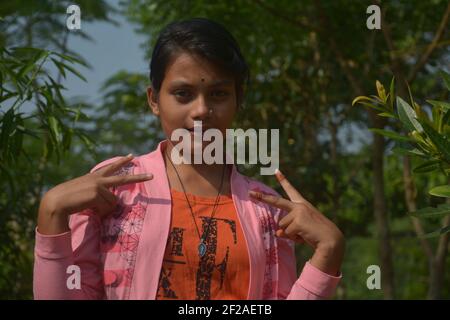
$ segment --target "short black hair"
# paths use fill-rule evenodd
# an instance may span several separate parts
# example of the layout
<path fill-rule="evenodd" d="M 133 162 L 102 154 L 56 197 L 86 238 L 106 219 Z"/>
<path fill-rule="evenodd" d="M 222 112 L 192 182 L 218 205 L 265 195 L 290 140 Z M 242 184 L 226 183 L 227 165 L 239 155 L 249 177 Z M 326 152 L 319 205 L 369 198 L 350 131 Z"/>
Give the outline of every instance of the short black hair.
<path fill-rule="evenodd" d="M 152 55 L 150 63 L 150 79 L 153 89 L 158 94 L 160 90 L 168 65 L 178 55 L 184 52 L 195 54 L 206 59 L 211 62 L 216 64 L 224 70 L 231 73 L 235 80 L 238 107 L 242 102 L 244 93 L 244 85 L 247 85 L 249 81 L 249 67 L 242 54 L 239 45 L 233 36 L 225 27 L 218 23 L 205 18 L 193 18 L 191 19 L 170 23 L 162 30 L 156 42 Z"/>

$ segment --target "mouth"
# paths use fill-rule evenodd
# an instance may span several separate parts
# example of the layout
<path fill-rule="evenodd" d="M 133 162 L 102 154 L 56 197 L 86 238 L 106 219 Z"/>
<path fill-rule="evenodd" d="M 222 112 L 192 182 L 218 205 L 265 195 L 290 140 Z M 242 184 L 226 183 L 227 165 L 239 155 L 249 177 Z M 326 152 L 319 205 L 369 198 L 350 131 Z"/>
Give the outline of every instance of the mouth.
<path fill-rule="evenodd" d="M 195 131 L 200 132 L 203 134 L 206 130 L 210 129 L 210 127 L 200 126 L 196 127 L 186 128 L 189 132 L 194 133 Z"/>

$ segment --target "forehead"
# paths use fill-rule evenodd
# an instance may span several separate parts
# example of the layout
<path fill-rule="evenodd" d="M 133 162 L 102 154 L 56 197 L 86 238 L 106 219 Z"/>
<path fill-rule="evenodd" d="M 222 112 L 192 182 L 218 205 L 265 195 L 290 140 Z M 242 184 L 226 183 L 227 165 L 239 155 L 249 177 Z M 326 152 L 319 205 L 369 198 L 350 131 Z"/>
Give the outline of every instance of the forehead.
<path fill-rule="evenodd" d="M 169 65 L 166 71 L 164 82 L 168 83 L 181 81 L 186 82 L 195 82 L 215 83 L 220 82 L 229 83 L 233 83 L 233 76 L 215 64 L 199 56 L 186 53 L 178 54 Z"/>

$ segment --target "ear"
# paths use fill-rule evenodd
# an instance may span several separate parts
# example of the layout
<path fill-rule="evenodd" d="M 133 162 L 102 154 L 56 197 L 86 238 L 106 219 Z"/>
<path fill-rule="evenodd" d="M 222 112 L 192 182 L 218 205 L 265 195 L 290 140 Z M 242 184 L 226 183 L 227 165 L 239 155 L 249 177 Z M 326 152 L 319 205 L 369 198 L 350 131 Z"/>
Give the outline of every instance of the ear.
<path fill-rule="evenodd" d="M 148 103 L 154 115 L 159 116 L 160 113 L 158 99 L 157 95 L 154 89 L 150 86 L 147 89 L 147 97 Z"/>

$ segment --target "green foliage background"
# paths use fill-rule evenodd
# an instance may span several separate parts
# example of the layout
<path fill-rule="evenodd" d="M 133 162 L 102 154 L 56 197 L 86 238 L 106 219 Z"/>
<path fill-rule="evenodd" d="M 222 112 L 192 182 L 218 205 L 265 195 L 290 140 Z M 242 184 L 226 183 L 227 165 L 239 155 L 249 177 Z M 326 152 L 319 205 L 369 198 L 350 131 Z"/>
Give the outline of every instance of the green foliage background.
<path fill-rule="evenodd" d="M 83 13 L 82 20 L 114 22 L 110 17 L 112 13 L 124 15 L 147 40 L 142 44 L 148 58 L 160 28 L 172 21 L 197 16 L 207 17 L 222 23 L 236 36 L 251 67 L 252 76 L 244 107 L 234 124 L 243 128 L 280 128 L 280 167 L 302 194 L 340 227 L 348 241 L 343 271 L 344 277 L 335 299 L 382 299 L 384 290 L 367 290 L 367 266 L 380 264 L 379 247 L 373 209 L 372 141 L 368 113 L 364 108 L 351 106 L 354 96 L 372 94 L 375 79 L 387 84 L 398 69 L 408 77 L 416 101 L 431 108 L 425 99 L 448 100 L 448 92 L 436 74 L 439 69 L 448 70 L 450 60 L 448 18 L 443 32 L 424 64 L 414 72 L 449 9 L 448 1 L 381 1 L 383 14 L 382 30 L 368 30 L 366 9 L 373 1 L 268 1 L 250 0 L 220 1 L 130 0 L 113 7 L 106 1 L 76 1 Z M 150 152 L 162 137 L 157 119 L 151 116 L 146 105 L 145 90 L 149 83 L 148 75 L 123 70 L 104 82 L 102 102 L 95 105 L 82 101 L 69 101 L 64 96 L 64 73 L 77 72 L 83 65 L 90 66 L 82 54 L 67 47 L 67 36 L 90 37 L 82 31 L 71 35 L 60 16 L 72 2 L 42 0 L 5 2 L 0 3 L 0 62 L 1 88 L 0 100 L 1 134 L 9 139 L 1 140 L 0 215 L 0 299 L 31 299 L 34 228 L 40 196 L 54 185 L 85 173 L 96 163 L 106 158 L 131 152 L 138 154 Z M 407 214 L 400 156 L 392 152 L 393 142 L 386 141 L 384 156 L 384 173 L 388 220 L 391 234 L 397 299 L 422 299 L 427 297 L 429 265 Z M 437 172 L 413 177 L 417 190 L 416 201 L 419 208 L 438 204 L 440 200 L 426 193 L 432 186 L 448 183 Z M 240 168 L 247 174 L 263 181 L 282 192 L 272 177 L 258 177 L 259 167 Z M 447 256 L 442 298 L 450 299 L 450 262 Z M 297 246 L 299 272 L 311 252 L 307 247 Z M 50 81 L 46 66 L 59 63 L 59 74 Z M 440 221 L 431 219 L 423 223 L 427 231 L 437 230 Z M 8 111 L 17 99 L 28 107 L 15 109 L 14 118 Z M 20 55 L 14 51 L 14 47 L 33 48 Z M 30 94 L 8 96 L 8 93 L 20 93 L 21 88 Z M 40 53 L 56 60 L 47 59 L 40 67 L 43 57 Z M 438 239 L 431 239 L 431 245 L 436 246 Z M 385 126 L 398 130 L 391 122 Z M 420 160 L 412 159 L 416 166 Z"/>

